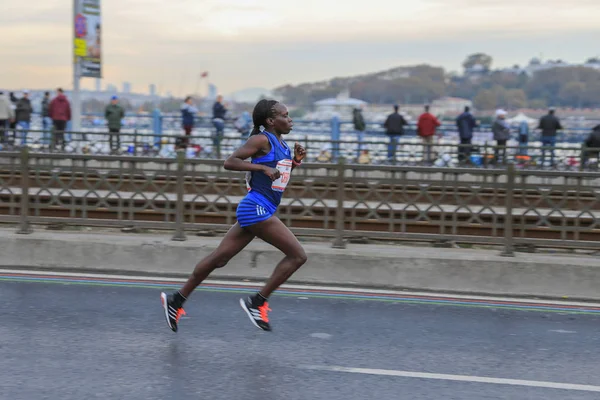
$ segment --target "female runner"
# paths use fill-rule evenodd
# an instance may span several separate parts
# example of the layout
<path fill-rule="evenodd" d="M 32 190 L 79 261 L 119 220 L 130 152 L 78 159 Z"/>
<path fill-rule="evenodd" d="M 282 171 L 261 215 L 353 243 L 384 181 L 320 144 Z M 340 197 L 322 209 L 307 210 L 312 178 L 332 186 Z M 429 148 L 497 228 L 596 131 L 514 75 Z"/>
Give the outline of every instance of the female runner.
<path fill-rule="evenodd" d="M 240 299 L 241 306 L 255 326 L 266 331 L 271 331 L 268 315 L 269 309 L 268 300 L 270 295 L 307 261 L 306 253 L 292 232 L 274 215 L 290 178 L 291 170 L 300 165 L 306 154 L 305 150 L 299 143 L 295 144 L 293 157 L 290 149 L 282 137 L 291 131 L 293 125 L 286 106 L 274 100 L 260 100 L 253 110 L 253 129 L 251 135 L 245 144 L 234 152 L 224 163 L 224 169 L 236 171 L 247 171 L 246 181 L 249 192 L 241 201 L 236 212 L 237 222 L 227 233 L 217 249 L 197 264 L 191 276 L 181 289 L 169 295 L 161 292 L 161 298 L 168 326 L 177 333 L 179 318 L 184 314 L 183 305 L 194 290 L 198 286 L 217 268 L 223 267 L 256 237 L 261 239 L 282 251 L 285 256 L 279 263 L 262 289 L 252 296 Z M 244 161 L 251 157 L 251 162 Z"/>

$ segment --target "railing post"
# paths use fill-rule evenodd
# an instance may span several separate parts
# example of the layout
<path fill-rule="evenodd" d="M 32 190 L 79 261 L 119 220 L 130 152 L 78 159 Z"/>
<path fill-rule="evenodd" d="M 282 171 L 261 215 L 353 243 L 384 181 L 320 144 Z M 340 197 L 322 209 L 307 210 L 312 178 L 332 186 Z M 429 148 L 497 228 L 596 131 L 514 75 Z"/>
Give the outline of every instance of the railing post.
<path fill-rule="evenodd" d="M 346 247 L 343 237 L 344 231 L 344 182 L 345 162 L 344 157 L 340 157 L 338 161 L 337 169 L 337 177 L 336 181 L 337 185 L 337 198 L 336 221 L 336 236 L 332 248 L 343 249 Z"/>
<path fill-rule="evenodd" d="M 515 167 L 513 163 L 509 163 L 507 166 L 507 178 L 506 189 L 504 231 L 504 249 L 500 256 L 510 257 L 514 257 L 513 225 L 513 214 L 512 216 L 516 175 L 515 171 Z"/>
<path fill-rule="evenodd" d="M 184 169 L 185 163 L 185 156 L 186 158 L 185 150 L 177 150 L 177 180 L 176 189 L 177 195 L 176 204 L 175 227 L 175 233 L 171 240 L 178 241 L 185 241 L 186 239 L 185 232 L 183 227 L 184 221 L 184 185 L 185 173 Z"/>
<path fill-rule="evenodd" d="M 152 116 L 153 120 L 152 122 L 154 138 L 154 146 L 156 146 L 160 149 L 161 148 L 162 138 L 162 118 L 161 111 L 157 108 L 153 110 Z"/>
<path fill-rule="evenodd" d="M 29 148 L 25 145 L 21 150 L 20 160 L 21 178 L 21 196 L 20 219 L 19 229 L 15 232 L 18 234 L 31 234 L 33 231 L 29 224 L 29 153 Z"/>
<path fill-rule="evenodd" d="M 333 160 L 337 160 L 339 156 L 340 150 L 341 129 L 340 124 L 341 126 L 340 120 L 338 116 L 334 116 L 331 121 L 331 130 L 332 152 L 332 156 Z"/>

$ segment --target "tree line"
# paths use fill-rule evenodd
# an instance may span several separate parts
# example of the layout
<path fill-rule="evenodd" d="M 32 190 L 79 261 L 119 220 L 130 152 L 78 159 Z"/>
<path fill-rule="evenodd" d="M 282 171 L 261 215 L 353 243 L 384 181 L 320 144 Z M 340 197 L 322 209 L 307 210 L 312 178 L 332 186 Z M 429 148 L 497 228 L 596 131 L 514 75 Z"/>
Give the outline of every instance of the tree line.
<path fill-rule="evenodd" d="M 423 104 L 444 96 L 460 97 L 472 100 L 475 107 L 481 110 L 489 110 L 501 107 L 509 109 L 557 107 L 592 108 L 600 107 L 600 70 L 582 66 L 560 67 L 538 71 L 532 76 L 500 70 L 491 70 L 492 58 L 482 52 L 468 56 L 463 65 L 466 74 L 460 76 L 449 73 L 442 68 L 428 65 L 420 65 L 396 68 L 388 71 L 347 78 L 335 78 L 328 82 L 322 82 L 314 84 L 288 85 L 276 89 L 276 93 L 282 97 L 285 102 L 298 107 L 310 108 L 315 101 L 335 96 L 342 91 L 349 89 L 351 97 L 358 98 L 370 103 L 383 104 L 403 103 L 408 104 Z M 477 64 L 481 68 L 475 77 L 468 70 Z"/>

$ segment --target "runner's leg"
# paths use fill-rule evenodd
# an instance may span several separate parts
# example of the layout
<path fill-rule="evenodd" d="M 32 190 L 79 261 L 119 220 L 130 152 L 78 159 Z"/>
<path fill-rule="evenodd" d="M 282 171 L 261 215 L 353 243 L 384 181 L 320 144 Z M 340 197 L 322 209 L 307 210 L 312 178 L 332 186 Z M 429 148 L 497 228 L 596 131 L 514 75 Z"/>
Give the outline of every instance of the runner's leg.
<path fill-rule="evenodd" d="M 259 293 L 265 300 L 296 271 L 307 261 L 306 253 L 297 239 L 284 223 L 278 217 L 272 217 L 267 220 L 246 228 L 254 235 L 277 248 L 283 252 L 285 256 L 279 263 L 266 283 Z"/>
<path fill-rule="evenodd" d="M 226 265 L 230 259 L 236 255 L 253 240 L 254 236 L 251 232 L 244 230 L 237 222 L 227 233 L 215 251 L 206 257 L 197 264 L 192 274 L 181 290 L 175 292 L 169 295 L 165 292 L 161 292 L 161 302 L 164 310 L 167 323 L 170 329 L 175 332 L 178 332 L 178 323 L 181 316 L 186 314 L 182 307 L 188 297 L 193 291 L 214 269 L 222 267 Z"/>
<path fill-rule="evenodd" d="M 215 251 L 206 257 L 197 264 L 192 274 L 179 293 L 186 298 L 190 295 L 197 286 L 204 280 L 217 268 L 224 267 L 228 262 L 232 258 L 242 250 L 254 239 L 255 235 L 249 231 L 244 229 L 237 223 L 227 233 Z"/>

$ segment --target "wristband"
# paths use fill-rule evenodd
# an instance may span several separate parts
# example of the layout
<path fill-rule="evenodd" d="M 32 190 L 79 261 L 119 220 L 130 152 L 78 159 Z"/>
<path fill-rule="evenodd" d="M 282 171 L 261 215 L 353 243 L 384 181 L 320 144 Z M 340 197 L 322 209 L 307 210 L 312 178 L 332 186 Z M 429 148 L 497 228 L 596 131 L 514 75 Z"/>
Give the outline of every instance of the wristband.
<path fill-rule="evenodd" d="M 293 166 L 297 167 L 301 165 L 302 163 L 302 161 L 298 162 L 294 159 L 296 158 L 293 158 L 292 161 Z"/>

